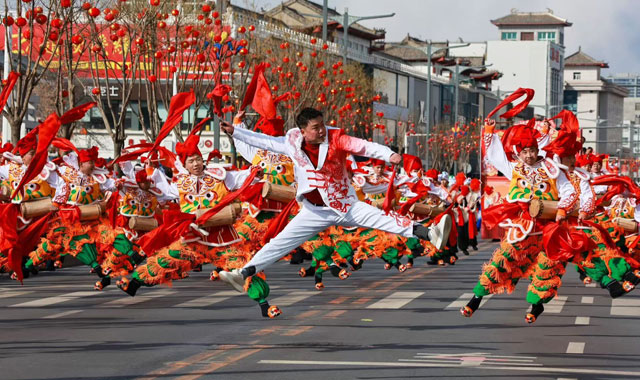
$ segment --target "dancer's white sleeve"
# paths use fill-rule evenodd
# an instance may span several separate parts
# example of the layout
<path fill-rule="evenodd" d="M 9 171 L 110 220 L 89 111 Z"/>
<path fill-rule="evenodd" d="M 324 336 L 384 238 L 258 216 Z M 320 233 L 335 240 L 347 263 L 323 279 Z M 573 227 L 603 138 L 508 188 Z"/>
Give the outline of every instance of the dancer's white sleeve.
<path fill-rule="evenodd" d="M 287 155 L 285 144 L 285 137 L 275 137 L 240 128 L 234 128 L 233 136 L 234 141 L 238 140 L 254 147 L 264 149 L 276 153 Z"/>
<path fill-rule="evenodd" d="M 485 137 L 485 148 L 488 161 L 499 171 L 506 177 L 511 180 L 514 165 L 509 161 L 504 150 L 504 148 L 497 134 L 492 134 L 490 138 Z"/>
<path fill-rule="evenodd" d="M 251 173 L 250 169 L 245 170 L 233 171 L 227 171 L 224 181 L 226 187 L 230 190 L 235 190 L 241 187 L 247 178 Z M 257 177 L 256 180 L 260 180 Z"/>
<path fill-rule="evenodd" d="M 234 140 L 234 144 L 237 152 L 247 161 L 252 162 L 259 149 L 254 146 L 250 145 L 240 139 L 236 138 L 235 130 L 240 129 L 246 130 L 246 124 L 243 122 L 238 124 L 234 124 L 234 134 L 232 137 Z"/>
<path fill-rule="evenodd" d="M 179 194 L 177 184 L 169 182 L 169 180 L 166 176 L 161 169 L 156 168 L 153 172 L 149 178 L 153 181 L 155 187 L 161 191 L 162 195 L 157 197 L 158 201 L 163 202 L 174 200 L 179 198 Z"/>
<path fill-rule="evenodd" d="M 367 157 L 379 159 L 389 162 L 391 157 L 394 153 L 390 148 L 386 146 L 350 136 L 346 135 L 341 135 L 338 141 L 339 148 L 346 152 L 357 155 Z"/>

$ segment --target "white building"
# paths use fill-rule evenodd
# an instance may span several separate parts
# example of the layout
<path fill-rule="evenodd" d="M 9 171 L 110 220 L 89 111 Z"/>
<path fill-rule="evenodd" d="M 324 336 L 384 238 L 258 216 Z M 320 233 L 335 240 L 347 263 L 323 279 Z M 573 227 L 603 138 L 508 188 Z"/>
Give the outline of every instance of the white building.
<path fill-rule="evenodd" d="M 607 153 L 613 155 L 620 155 L 624 153 L 621 146 L 625 138 L 624 133 L 626 129 L 622 127 L 624 98 L 628 95 L 628 91 L 624 88 L 602 78 L 601 70 L 609 67 L 607 63 L 595 59 L 580 50 L 566 58 L 564 74 L 565 79 L 564 102 L 565 108 L 577 113 L 585 142 L 585 147 L 592 147 L 597 153 Z M 628 132 L 626 136 L 628 147 Z"/>
<path fill-rule="evenodd" d="M 628 73 L 621 73 L 617 74 L 606 76 L 607 80 L 617 85 L 624 87 L 629 91 L 629 95 L 624 101 L 624 121 L 629 123 L 640 124 L 640 74 Z"/>
<path fill-rule="evenodd" d="M 493 85 L 493 89 L 503 93 L 513 92 L 520 87 L 531 88 L 535 90 L 535 96 L 531 103 L 536 114 L 550 116 L 555 113 L 562 107 L 563 99 L 564 28 L 573 25 L 565 19 L 555 16 L 551 10 L 539 13 L 526 13 L 513 10 L 512 14 L 490 21 L 499 28 L 500 40 L 487 42 L 487 64 L 492 64 L 491 69 L 499 71 L 503 74 Z"/>

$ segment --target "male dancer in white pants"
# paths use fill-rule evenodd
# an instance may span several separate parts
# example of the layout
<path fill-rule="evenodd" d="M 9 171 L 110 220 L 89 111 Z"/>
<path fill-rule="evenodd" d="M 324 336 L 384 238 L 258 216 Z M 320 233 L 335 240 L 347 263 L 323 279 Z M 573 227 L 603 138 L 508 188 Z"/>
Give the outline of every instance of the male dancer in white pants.
<path fill-rule="evenodd" d="M 358 200 L 347 172 L 346 157 L 350 154 L 384 160 L 396 165 L 401 164 L 402 156 L 385 146 L 345 135 L 342 130 L 324 126 L 322 112 L 312 108 L 304 108 L 295 119 L 299 128 L 290 129 L 284 137 L 275 137 L 232 126 L 228 123 L 222 122 L 221 127 L 227 134 L 238 140 L 259 148 L 289 156 L 293 160 L 296 179 L 298 185 L 296 199 L 303 204 L 300 211 L 279 234 L 262 247 L 243 269 L 229 272 L 220 272 L 220 278 L 242 293 L 246 278 L 263 270 L 318 233 L 333 225 L 372 228 L 404 236 L 430 240 L 439 250 L 446 243 L 451 226 L 451 219 L 447 215 L 435 226 L 427 228 L 419 224 L 414 224 L 410 219 L 393 212 L 387 215 L 381 210 Z"/>

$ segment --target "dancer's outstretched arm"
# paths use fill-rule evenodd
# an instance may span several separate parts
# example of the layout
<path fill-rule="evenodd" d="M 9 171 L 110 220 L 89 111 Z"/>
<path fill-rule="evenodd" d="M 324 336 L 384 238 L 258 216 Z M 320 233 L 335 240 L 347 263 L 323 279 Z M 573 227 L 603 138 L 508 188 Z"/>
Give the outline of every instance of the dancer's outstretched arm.
<path fill-rule="evenodd" d="M 287 154 L 285 147 L 285 137 L 275 137 L 260 133 L 255 132 L 240 128 L 236 128 L 232 125 L 226 122 L 221 122 L 221 129 L 226 133 L 236 139 L 244 142 L 250 145 L 273 152 L 274 153 Z"/>

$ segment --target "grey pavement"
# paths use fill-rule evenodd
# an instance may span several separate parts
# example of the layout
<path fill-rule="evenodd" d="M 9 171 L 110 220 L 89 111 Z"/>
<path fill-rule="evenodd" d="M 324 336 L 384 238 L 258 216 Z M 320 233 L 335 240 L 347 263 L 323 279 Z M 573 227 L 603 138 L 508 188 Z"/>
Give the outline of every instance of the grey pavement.
<path fill-rule="evenodd" d="M 523 320 L 528 308 L 525 297 L 527 283 L 522 282 L 514 293 L 490 296 L 471 319 L 463 318 L 457 311 L 469 298 L 483 264 L 497 244 L 483 241 L 479 251 L 461 259 L 455 266 L 437 267 L 426 265 L 426 258 L 417 258 L 415 267 L 404 273 L 383 270 L 382 260 L 371 260 L 344 282 L 325 274 L 325 290 L 316 292 L 312 279 L 297 277 L 298 267 L 280 262 L 267 270 L 269 284 L 273 287 L 270 302 L 280 306 L 284 315 L 272 320 L 262 318 L 257 303 L 217 282 L 209 282 L 207 269 L 169 287 L 142 288 L 134 299 L 112 286 L 99 293 L 91 290 L 96 277 L 83 267 L 66 268 L 55 272 L 43 272 L 19 285 L 4 275 L 0 278 L 0 379 L 416 379 L 432 378 L 543 379 L 597 379 L 640 378 L 640 342 L 637 322 L 640 315 L 640 290 L 613 301 L 604 289 L 583 286 L 573 268 L 568 269 L 559 296 L 533 326 Z"/>

